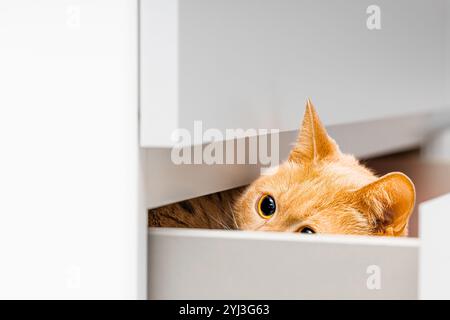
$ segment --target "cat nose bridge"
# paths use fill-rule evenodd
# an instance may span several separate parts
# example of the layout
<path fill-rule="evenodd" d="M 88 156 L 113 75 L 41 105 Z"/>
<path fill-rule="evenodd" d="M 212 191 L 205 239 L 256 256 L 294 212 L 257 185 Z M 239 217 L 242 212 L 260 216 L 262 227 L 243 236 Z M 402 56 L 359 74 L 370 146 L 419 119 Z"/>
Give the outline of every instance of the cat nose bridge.
<path fill-rule="evenodd" d="M 297 208 L 293 208 L 286 212 L 285 211 L 283 222 L 284 227 L 287 231 L 291 231 L 294 232 L 303 225 L 308 216 L 310 216 L 310 210 L 307 208 L 303 208 L 300 210 Z"/>

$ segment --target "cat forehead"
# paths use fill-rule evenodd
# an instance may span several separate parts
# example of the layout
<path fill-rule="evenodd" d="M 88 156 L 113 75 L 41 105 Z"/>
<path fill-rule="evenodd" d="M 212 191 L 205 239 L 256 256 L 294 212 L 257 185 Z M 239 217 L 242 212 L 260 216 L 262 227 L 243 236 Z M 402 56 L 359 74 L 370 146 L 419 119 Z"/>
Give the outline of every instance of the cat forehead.
<path fill-rule="evenodd" d="M 305 165 L 289 162 L 287 162 L 280 166 L 275 167 L 265 171 L 263 181 L 270 184 L 274 184 L 274 187 L 286 188 L 286 182 L 297 185 L 312 181 L 323 184 L 324 183 L 330 187 L 335 186 L 353 188 L 358 188 L 370 183 L 376 179 L 375 175 L 369 170 L 352 157 L 348 157 L 340 161 L 324 162 L 311 165 Z"/>

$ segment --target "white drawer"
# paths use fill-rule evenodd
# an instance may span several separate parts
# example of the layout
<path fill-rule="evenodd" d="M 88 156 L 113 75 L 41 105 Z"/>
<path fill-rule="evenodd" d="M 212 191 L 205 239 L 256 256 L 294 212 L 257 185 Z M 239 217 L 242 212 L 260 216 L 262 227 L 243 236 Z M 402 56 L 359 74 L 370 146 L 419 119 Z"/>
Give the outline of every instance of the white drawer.
<path fill-rule="evenodd" d="M 148 298 L 153 299 L 394 299 L 416 299 L 418 295 L 418 253 L 419 243 L 417 239 L 399 238 L 332 236 L 311 236 L 283 233 L 175 229 L 151 229 L 149 233 L 148 288 Z"/>
<path fill-rule="evenodd" d="M 450 193 L 419 204 L 420 217 L 419 238 L 405 238 L 307 235 L 288 233 L 179 229 L 148 229 L 148 298 L 153 299 L 418 299 L 449 299 L 449 280 L 450 256 L 448 252 L 450 216 Z"/>
<path fill-rule="evenodd" d="M 204 129 L 249 128 L 275 128 L 284 131 L 297 130 L 303 110 L 304 100 L 308 96 L 313 99 L 325 124 L 334 125 L 422 113 L 445 105 L 445 46 L 445 0 L 434 0 L 432 4 L 425 0 L 380 0 L 375 3 L 380 9 L 381 30 L 368 30 L 367 21 L 373 13 L 366 13 L 374 1 L 362 0 L 295 0 L 235 0 L 142 0 L 140 14 L 140 63 L 141 145 L 147 147 L 169 147 L 173 145 L 171 135 L 176 128 L 184 128 L 192 132 L 194 120 L 201 120 Z"/>

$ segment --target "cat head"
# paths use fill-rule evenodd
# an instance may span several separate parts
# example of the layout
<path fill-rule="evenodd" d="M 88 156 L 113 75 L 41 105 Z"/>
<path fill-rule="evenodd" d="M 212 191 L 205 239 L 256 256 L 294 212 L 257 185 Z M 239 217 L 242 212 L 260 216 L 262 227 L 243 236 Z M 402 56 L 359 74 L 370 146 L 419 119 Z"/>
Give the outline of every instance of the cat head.
<path fill-rule="evenodd" d="M 238 228 L 247 230 L 285 231 L 307 233 L 377 235 L 400 236 L 406 235 L 409 217 L 414 207 L 415 197 L 414 185 L 406 175 L 395 171 L 379 178 L 362 165 L 352 156 L 341 153 L 335 141 L 329 137 L 310 101 L 308 100 L 302 126 L 296 143 L 290 153 L 288 160 L 284 163 L 271 175 L 262 176 L 250 185 L 236 202 L 235 214 Z"/>

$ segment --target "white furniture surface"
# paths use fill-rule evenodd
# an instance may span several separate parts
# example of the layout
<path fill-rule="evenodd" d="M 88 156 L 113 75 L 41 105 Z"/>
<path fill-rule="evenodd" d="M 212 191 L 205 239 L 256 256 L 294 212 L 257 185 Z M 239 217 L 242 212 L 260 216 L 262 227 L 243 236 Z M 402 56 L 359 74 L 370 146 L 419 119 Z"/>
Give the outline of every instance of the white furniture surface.
<path fill-rule="evenodd" d="M 450 224 L 450 194 L 443 196 L 421 204 L 419 209 L 420 213 L 419 230 L 419 234 L 422 244 L 420 250 L 420 284 L 420 293 L 419 298 L 424 299 L 450 299 L 450 293 L 449 289 L 450 281 L 450 251 L 447 249 L 450 242 L 448 227 Z"/>
<path fill-rule="evenodd" d="M 419 243 L 417 239 L 397 238 L 306 235 L 286 233 L 168 229 L 150 229 L 149 234 L 149 278 L 148 295 L 150 299 L 418 299 L 418 257 Z"/>
<path fill-rule="evenodd" d="M 204 128 L 230 129 L 235 128 L 275 128 L 281 131 L 297 130 L 301 118 L 306 97 L 311 97 L 318 108 L 325 125 L 345 124 L 424 112 L 445 106 L 446 53 L 446 0 L 396 0 L 380 0 L 375 2 L 367 0 L 263 0 L 259 1 L 247 0 L 141 0 L 140 23 L 141 93 L 141 147 L 172 147 L 171 135 L 178 127 L 193 131 L 194 120 L 202 120 Z M 367 24 L 373 14 L 371 5 L 379 7 L 380 29 L 370 29 Z"/>
<path fill-rule="evenodd" d="M 72 1 L 50 0 L 1 0 L 0 5 L 0 259 L 0 298 L 146 298 L 146 214 L 143 187 L 144 178 L 143 153 L 138 147 L 138 2 L 128 0 L 84 0 Z"/>

